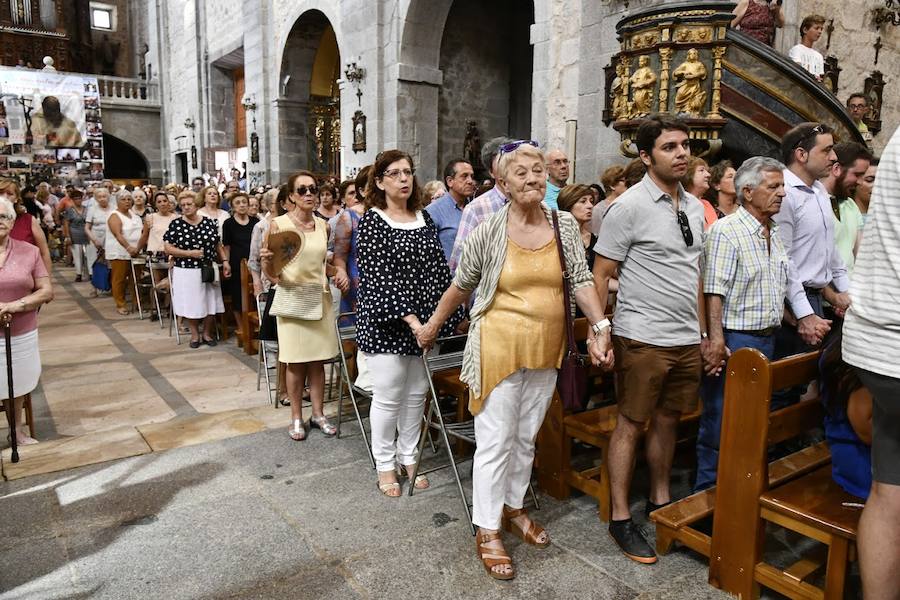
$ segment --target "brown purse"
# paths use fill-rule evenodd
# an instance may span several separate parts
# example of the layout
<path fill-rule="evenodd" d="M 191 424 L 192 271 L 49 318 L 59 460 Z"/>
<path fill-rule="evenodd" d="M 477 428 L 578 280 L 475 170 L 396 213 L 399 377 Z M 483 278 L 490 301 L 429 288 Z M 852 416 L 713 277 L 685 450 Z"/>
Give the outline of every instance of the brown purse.
<path fill-rule="evenodd" d="M 564 252 L 559 228 L 557 211 L 551 211 L 557 247 L 563 276 L 563 294 L 567 341 L 567 348 L 558 373 L 557 390 L 565 410 L 578 411 L 583 410 L 587 389 L 587 360 L 579 351 L 575 341 L 574 324 L 570 307 L 570 297 L 571 293 L 569 280 L 570 276 L 566 265 Z"/>

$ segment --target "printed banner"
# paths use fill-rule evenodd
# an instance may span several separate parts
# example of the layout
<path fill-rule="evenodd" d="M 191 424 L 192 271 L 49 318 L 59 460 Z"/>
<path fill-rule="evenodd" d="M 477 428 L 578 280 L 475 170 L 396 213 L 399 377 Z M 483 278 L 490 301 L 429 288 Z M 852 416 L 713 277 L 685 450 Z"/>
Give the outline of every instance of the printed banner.
<path fill-rule="evenodd" d="M 89 180 L 103 180 L 103 151 L 101 109 L 96 77 L 69 74 L 50 71 L 13 68 L 0 68 L 0 176 L 18 179 L 22 184 L 59 179 L 64 183 L 84 184 Z"/>

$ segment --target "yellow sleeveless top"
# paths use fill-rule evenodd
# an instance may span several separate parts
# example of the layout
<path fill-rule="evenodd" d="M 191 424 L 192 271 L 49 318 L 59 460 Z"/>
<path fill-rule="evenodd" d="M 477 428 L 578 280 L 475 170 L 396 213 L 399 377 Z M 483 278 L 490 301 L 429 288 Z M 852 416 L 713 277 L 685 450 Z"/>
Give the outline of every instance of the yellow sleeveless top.
<path fill-rule="evenodd" d="M 555 238 L 537 250 L 524 249 L 508 238 L 506 257 L 491 307 L 484 314 L 481 325 L 481 397 L 470 396 L 469 407 L 471 414 L 479 413 L 484 400 L 501 381 L 519 369 L 559 368 L 565 351 L 565 319 L 560 261 Z"/>

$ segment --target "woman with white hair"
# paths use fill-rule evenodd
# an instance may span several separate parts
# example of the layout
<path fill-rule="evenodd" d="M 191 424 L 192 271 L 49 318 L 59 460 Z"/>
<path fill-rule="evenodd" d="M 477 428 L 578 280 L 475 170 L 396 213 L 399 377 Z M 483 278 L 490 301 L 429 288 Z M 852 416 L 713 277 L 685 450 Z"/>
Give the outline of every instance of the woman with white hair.
<path fill-rule="evenodd" d="M 595 364 L 612 367 L 612 350 L 603 355 L 593 341 L 594 335 L 608 325 L 593 286 L 578 223 L 570 213 L 551 211 L 543 202 L 547 177 L 544 156 L 535 142 L 522 140 L 499 146 L 498 183 L 509 202 L 467 236 L 452 284 L 444 294 L 434 314 L 415 334 L 424 348 L 431 347 L 443 322 L 476 291 L 460 379 L 470 387 L 469 411 L 475 416 L 476 450 L 473 465 L 473 522 L 478 528 L 476 550 L 489 576 L 506 581 L 516 575 L 498 533 L 501 527 L 527 543 L 543 549 L 551 542 L 545 530 L 530 519 L 523 506 L 534 459 L 534 442 L 553 395 L 566 344 L 565 309 L 574 315 L 576 303 L 593 323 L 587 347 Z M 564 259 L 574 302 L 564 307 L 562 258 Z M 563 258 L 557 248 L 561 242 Z"/>
<path fill-rule="evenodd" d="M 11 358 L 15 376 L 11 393 L 5 376 L 0 379 L 0 398 L 4 399 L 5 409 L 16 415 L 15 437 L 18 445 L 31 444 L 37 441 L 26 434 L 21 412 L 24 397 L 36 388 L 41 372 L 37 326 L 37 309 L 43 304 L 52 300 L 52 289 L 48 272 L 37 247 L 26 242 L 14 239 L 10 234 L 17 217 L 13 203 L 4 196 L 0 198 L 0 324 L 11 323 Z M 0 363 L 6 364 L 5 344 L 0 344 Z M 6 399 L 11 397 L 15 398 L 11 407 Z"/>
<path fill-rule="evenodd" d="M 122 189 L 116 196 L 116 210 L 110 213 L 107 219 L 107 234 L 105 239 L 104 252 L 110 266 L 112 294 L 116 303 L 117 312 L 121 315 L 129 315 L 131 311 L 126 306 L 126 292 L 128 284 L 132 284 L 131 259 L 139 253 L 143 224 L 141 219 L 130 211 L 133 203 L 131 192 Z"/>
<path fill-rule="evenodd" d="M 96 186 L 93 191 L 94 203 L 88 207 L 85 219 L 85 232 L 89 240 L 85 247 L 85 254 L 89 275 L 93 274 L 93 267 L 99 255 L 104 250 L 107 231 L 107 220 L 114 207 L 110 207 L 110 194 L 107 188 L 102 186 Z M 92 298 L 97 296 L 100 290 L 94 288 L 91 293 Z"/>

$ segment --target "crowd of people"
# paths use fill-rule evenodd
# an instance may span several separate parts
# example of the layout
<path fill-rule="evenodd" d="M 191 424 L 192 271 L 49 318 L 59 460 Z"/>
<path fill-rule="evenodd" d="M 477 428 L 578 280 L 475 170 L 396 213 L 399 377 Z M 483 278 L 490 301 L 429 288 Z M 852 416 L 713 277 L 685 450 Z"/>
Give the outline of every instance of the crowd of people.
<path fill-rule="evenodd" d="M 653 115 L 641 124 L 635 138 L 639 158 L 604 170 L 598 184 L 569 183 L 569 158 L 559 148 L 544 152 L 536 141 L 495 138 L 483 145 L 480 166 L 460 158 L 448 161 L 441 180 L 420 186 L 412 156 L 401 150 L 385 150 L 354 179 L 337 183 L 300 170 L 281 185 L 248 193 L 237 176 L 223 190 L 199 178 L 188 188 L 119 188 L 110 182 L 87 189 L 19 188 L 14 182 L 0 181 L 0 315 L 12 321 L 18 399 L 35 387 L 39 373 L 35 310 L 52 298 L 50 257 L 72 256 L 78 282 L 105 258 L 118 311 L 125 315 L 133 258 L 172 265 L 151 281 L 171 286 L 172 310 L 190 327 L 190 348 L 217 344 L 212 323 L 229 295 L 237 324 L 241 320 L 239 268 L 245 258 L 264 310 L 260 323 L 285 369 L 285 386 L 291 409 L 289 436 L 300 442 L 315 428 L 332 437 L 337 429 L 324 414 L 325 364 L 338 353 L 334 319 L 356 324 L 359 374 L 367 373 L 372 395 L 369 425 L 379 493 L 398 498 L 404 478 L 419 490 L 431 484 L 414 470 L 428 383 L 421 355 L 446 335 L 467 334 L 460 379 L 468 386 L 477 442 L 473 467 L 473 516 L 478 556 L 491 578 L 510 579 L 516 574 L 500 532 L 504 530 L 537 547 L 547 547 L 551 537 L 523 508 L 534 460 L 535 440 L 551 400 L 566 345 L 566 311 L 590 322 L 586 349 L 593 363 L 613 372 L 618 417 L 608 453 L 613 512 L 608 531 L 625 555 L 640 563 L 655 563 L 657 556 L 632 518 L 629 500 L 639 442 L 643 437 L 649 474 L 646 514 L 671 502 L 670 475 L 679 418 L 702 403 L 694 490 L 716 484 L 724 391 L 723 370 L 732 351 L 749 346 L 772 360 L 823 346 L 821 379 L 806 395 L 819 393 L 828 411 L 824 432 L 833 449 L 834 479 L 849 492 L 868 499 L 859 540 L 865 586 L 891 577 L 872 557 L 897 556 L 871 540 L 890 514 L 896 527 L 900 418 L 895 403 L 900 375 L 891 358 L 900 347 L 891 299 L 899 296 L 896 262 L 900 215 L 886 202 L 897 186 L 897 137 L 889 144 L 886 176 L 865 145 L 836 141 L 827 124 L 803 122 L 784 134 L 779 157 L 752 157 L 737 165 L 725 160 L 712 164 L 691 155 L 690 130 L 680 119 Z M 492 176 L 480 186 L 474 173 L 483 166 Z M 312 417 L 303 419 L 302 399 L 311 398 Z M 34 441 L 17 429 L 19 443 Z"/>

